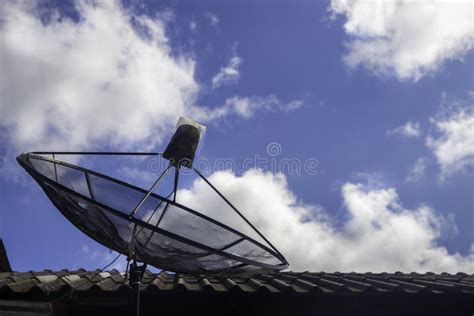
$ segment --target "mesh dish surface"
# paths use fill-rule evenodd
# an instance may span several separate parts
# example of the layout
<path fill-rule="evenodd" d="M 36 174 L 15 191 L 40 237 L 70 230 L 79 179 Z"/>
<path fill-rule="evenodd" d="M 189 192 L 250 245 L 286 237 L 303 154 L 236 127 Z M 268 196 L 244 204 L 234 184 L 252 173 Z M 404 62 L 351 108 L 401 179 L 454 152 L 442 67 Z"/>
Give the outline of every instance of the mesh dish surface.
<path fill-rule="evenodd" d="M 136 260 L 143 262 L 164 270 L 196 274 L 209 273 L 237 273 L 271 269 L 281 270 L 287 268 L 288 264 L 282 255 L 275 249 L 205 215 L 153 193 L 146 201 L 135 216 L 128 215 L 146 194 L 145 190 L 87 169 L 43 156 L 28 153 L 18 156 L 17 160 L 42 188 L 50 200 L 67 219 L 85 234 L 107 247 L 125 255 L 129 255 L 130 243 L 134 232 L 134 251 Z M 157 226 L 158 218 L 162 215 L 162 219 Z"/>

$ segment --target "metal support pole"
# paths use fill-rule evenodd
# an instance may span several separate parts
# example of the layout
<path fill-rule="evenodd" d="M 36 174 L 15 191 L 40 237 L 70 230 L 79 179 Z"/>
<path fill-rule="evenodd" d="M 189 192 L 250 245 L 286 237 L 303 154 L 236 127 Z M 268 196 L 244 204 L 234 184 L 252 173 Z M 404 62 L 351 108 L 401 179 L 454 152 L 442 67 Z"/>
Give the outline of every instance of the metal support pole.
<path fill-rule="evenodd" d="M 152 156 L 161 155 L 161 153 L 153 152 L 70 152 L 60 151 L 50 152 L 42 151 L 39 151 L 35 152 L 31 152 L 31 154 L 44 155 L 54 154 L 59 155 L 110 155 L 137 156 L 142 155 L 147 156 Z"/>
<path fill-rule="evenodd" d="M 140 201 L 138 204 L 132 211 L 129 215 L 129 220 L 131 220 L 135 215 L 135 214 L 138 210 L 145 202 L 148 198 L 153 192 L 171 167 L 171 165 L 168 165 L 167 167 L 158 178 L 147 193 Z M 135 258 L 134 250 L 136 229 L 137 225 L 133 224 L 132 234 L 131 235 L 131 239 L 129 243 L 129 254 L 128 252 L 129 257 L 134 258 Z"/>
<path fill-rule="evenodd" d="M 143 266 L 138 266 L 135 260 L 130 265 L 130 272 L 129 282 L 131 288 L 129 304 L 130 308 L 130 316 L 139 316 L 140 312 L 140 292 L 141 282 L 142 276 L 146 268 L 146 264 L 141 265 Z"/>
<path fill-rule="evenodd" d="M 57 163 L 53 162 L 55 175 L 55 180 L 58 184 L 57 169 L 56 164 Z M 55 154 L 52 154 L 52 157 L 54 161 L 55 159 Z"/>
<path fill-rule="evenodd" d="M 169 164 L 167 167 L 158 178 L 147 193 L 140 201 L 136 207 L 134 208 L 130 214 L 130 216 L 134 216 L 135 214 L 142 205 L 143 205 L 150 195 L 151 195 L 158 185 L 162 180 L 165 174 L 167 173 L 171 166 Z"/>

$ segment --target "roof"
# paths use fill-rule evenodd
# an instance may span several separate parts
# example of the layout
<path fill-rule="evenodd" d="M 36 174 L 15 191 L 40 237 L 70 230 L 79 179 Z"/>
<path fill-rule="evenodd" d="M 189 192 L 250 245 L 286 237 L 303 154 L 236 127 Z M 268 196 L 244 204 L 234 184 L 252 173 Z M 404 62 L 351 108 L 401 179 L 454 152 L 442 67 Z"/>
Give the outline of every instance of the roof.
<path fill-rule="evenodd" d="M 416 273 L 372 273 L 278 272 L 263 274 L 218 276 L 178 274 L 166 272 L 155 273 L 145 271 L 143 278 L 140 316 L 155 315 L 158 309 L 160 314 L 187 315 L 194 314 L 217 315 L 300 315 L 306 314 L 337 315 L 357 314 L 366 315 L 474 315 L 474 276 L 463 273 L 452 274 Z M 100 315 L 105 314 L 128 315 L 129 284 L 123 273 L 113 270 L 105 272 L 98 271 L 87 271 L 82 269 L 75 271 L 56 271 L 0 273 L 0 310 L 42 313 L 46 315 Z"/>
<path fill-rule="evenodd" d="M 157 291 L 224 292 L 233 292 L 252 293 L 257 292 L 280 293 L 286 292 L 301 293 L 317 293 L 323 295 L 339 294 L 350 295 L 360 295 L 364 293 L 378 293 L 384 295 L 392 293 L 465 293 L 474 294 L 474 274 L 469 275 L 464 273 L 451 274 L 445 273 L 438 274 L 430 273 L 421 274 L 417 273 L 364 273 L 286 272 L 279 272 L 264 274 L 257 274 L 250 276 L 213 276 L 176 274 L 167 272 L 153 273 L 147 270 L 143 275 L 142 284 L 142 291 L 150 293 Z M 77 292 L 97 291 L 102 292 L 113 292 L 128 287 L 128 283 L 123 274 L 115 270 L 106 272 L 81 270 L 71 271 L 66 270 L 55 272 L 47 270 L 40 272 L 20 272 L 0 273 L 0 293 L 10 292 L 11 295 L 35 292 L 50 296 L 65 289 L 73 289 Z"/>

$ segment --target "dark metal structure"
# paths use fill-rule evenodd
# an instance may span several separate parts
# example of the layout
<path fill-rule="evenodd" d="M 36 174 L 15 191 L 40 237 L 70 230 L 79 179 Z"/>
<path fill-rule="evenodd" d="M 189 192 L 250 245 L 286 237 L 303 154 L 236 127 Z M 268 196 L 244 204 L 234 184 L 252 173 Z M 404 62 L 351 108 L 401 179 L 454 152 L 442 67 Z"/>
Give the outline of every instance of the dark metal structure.
<path fill-rule="evenodd" d="M 148 191 L 96 172 L 55 159 L 45 157 L 36 153 L 28 153 L 18 156 L 18 161 L 43 189 L 52 202 L 68 220 L 89 236 L 108 247 L 129 257 L 165 270 L 190 273 L 218 273 L 243 272 L 262 269 L 284 269 L 289 265 L 281 254 L 199 171 L 195 170 L 224 200 L 235 211 L 254 229 L 262 239 L 258 240 L 177 202 L 175 194 L 172 199 L 152 193 L 171 167 L 166 168 Z M 178 231 L 187 228 L 185 220 L 206 226 L 198 231 Z M 179 171 L 175 175 L 175 186 Z M 212 230 L 215 235 L 209 235 Z"/>
<path fill-rule="evenodd" d="M 199 129 L 186 121 L 177 128 L 163 156 L 169 160 L 169 165 L 158 177 L 149 190 L 145 190 L 122 181 L 91 170 L 56 159 L 56 155 L 160 155 L 159 153 L 83 152 L 33 152 L 20 155 L 16 159 L 24 169 L 33 177 L 60 212 L 79 229 L 98 242 L 109 248 L 125 255 L 132 262 L 130 272 L 131 284 L 135 294 L 131 298 L 132 311 L 138 312 L 140 275 L 143 270 L 137 266 L 137 262 L 143 262 L 164 270 L 196 274 L 224 274 L 266 270 L 281 270 L 288 267 L 288 263 L 284 257 L 235 206 L 218 191 L 200 171 L 193 169 L 241 220 L 251 228 L 252 234 L 244 233 L 237 227 L 233 227 L 177 202 L 178 183 L 181 167 L 191 168 L 201 137 Z M 173 191 L 166 198 L 153 192 L 174 167 Z"/>
<path fill-rule="evenodd" d="M 257 273 L 250 275 L 235 274 L 223 275 L 194 275 L 164 272 L 156 273 L 145 271 L 141 279 L 140 315 L 197 315 L 235 316 L 288 315 L 357 315 L 392 316 L 409 315 L 473 316 L 474 310 L 474 274 L 459 273 L 455 274 L 441 273 L 371 273 L 285 272 Z M 79 315 L 128 315 L 130 280 L 121 272 L 114 270 L 102 272 L 80 270 L 39 271 L 0 273 L 0 314 L 5 315 L 18 315 L 33 311 L 38 315 Z M 72 288 L 73 294 L 65 296 Z"/>
<path fill-rule="evenodd" d="M 0 273 L 6 272 L 10 272 L 12 271 L 10 263 L 8 259 L 7 252 L 2 239 L 0 237 Z"/>

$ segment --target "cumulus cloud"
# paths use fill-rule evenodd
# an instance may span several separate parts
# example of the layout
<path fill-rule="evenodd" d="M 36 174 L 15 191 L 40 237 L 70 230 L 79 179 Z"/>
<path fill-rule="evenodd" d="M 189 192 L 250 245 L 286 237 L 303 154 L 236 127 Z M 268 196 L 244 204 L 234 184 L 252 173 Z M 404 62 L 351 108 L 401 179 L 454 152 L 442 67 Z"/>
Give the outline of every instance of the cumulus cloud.
<path fill-rule="evenodd" d="M 110 144 L 130 145 L 150 140 L 159 141 L 166 130 L 174 124 L 176 117 L 189 111 L 198 89 L 194 76 L 195 61 L 184 56 L 172 57 L 165 31 L 165 23 L 160 19 L 131 13 L 122 8 L 117 2 L 100 2 L 78 1 L 75 5 L 82 18 L 77 22 L 53 12 L 48 23 L 41 21 L 36 8 L 9 2 L 2 5 L 0 33 L 2 39 L 1 52 L 2 79 L 0 85 L 2 98 L 0 102 L 0 126 L 7 129 L 13 144 L 25 148 L 35 145 L 45 149 L 53 144 L 55 149 L 84 148 L 100 140 L 105 140 Z"/>
<path fill-rule="evenodd" d="M 214 89 L 226 85 L 232 85 L 238 83 L 240 76 L 239 67 L 242 61 L 240 57 L 236 53 L 234 48 L 234 53 L 226 66 L 221 68 L 219 72 L 212 78 L 212 88 Z"/>
<path fill-rule="evenodd" d="M 437 133 L 434 135 L 429 135 L 426 139 L 426 144 L 433 152 L 441 169 L 442 177 L 450 175 L 456 172 L 464 170 L 468 167 L 474 165 L 474 114 L 472 104 L 471 106 L 459 108 L 446 114 L 437 117 L 431 120 L 435 127 Z"/>
<path fill-rule="evenodd" d="M 380 0 L 369 1 L 363 0 L 331 0 L 330 10 L 334 16 L 344 15 L 346 19 L 344 26 L 345 31 L 350 37 L 347 44 L 348 52 L 344 57 L 345 63 L 351 67 L 362 66 L 377 75 L 392 75 L 401 80 L 411 80 L 416 81 L 428 74 L 434 73 L 445 62 L 449 60 L 462 60 L 463 56 L 474 47 L 474 5 L 472 1 L 448 1 L 432 0 L 424 1 L 396 0 L 392 1 Z"/>
<path fill-rule="evenodd" d="M 408 174 L 405 180 L 405 182 L 415 182 L 419 181 L 424 174 L 428 165 L 428 163 L 427 159 L 423 158 L 418 158 L 414 164 L 410 169 Z"/>
<path fill-rule="evenodd" d="M 389 135 L 399 135 L 412 138 L 419 138 L 421 135 L 421 131 L 419 122 L 413 122 L 409 121 L 404 124 L 392 130 L 387 131 L 388 136 Z"/>
<path fill-rule="evenodd" d="M 166 33 L 167 23 L 174 18 L 168 10 L 155 16 L 139 15 L 126 9 L 117 1 L 88 1 L 76 0 L 75 5 L 80 17 L 77 22 L 55 11 L 44 12 L 33 4 L 19 1 L 3 2 L 0 17 L 1 56 L 0 65 L 2 72 L 0 82 L 0 134 L 15 152 L 37 149 L 71 150 L 92 149 L 103 144 L 124 150 L 138 148 L 145 150 L 161 142 L 166 133 L 171 130 L 179 116 L 190 116 L 205 123 L 229 115 L 250 118 L 260 109 L 286 111 L 299 107 L 302 103 L 297 100 L 284 105 L 274 96 L 232 97 L 219 106 L 196 105 L 200 87 L 194 76 L 196 61 L 190 57 L 172 52 Z M 215 81 L 216 85 L 228 83 L 237 77 L 230 69 L 237 69 L 241 59 L 235 55 L 231 60 L 228 68 Z M 2 167 L 9 163 L 4 161 Z"/>
<path fill-rule="evenodd" d="M 464 256 L 457 253 L 451 254 L 437 242 L 444 230 L 452 221 L 443 217 L 427 205 L 422 204 L 414 209 L 408 209 L 403 206 L 394 188 L 368 189 L 364 184 L 347 182 L 343 185 L 341 191 L 347 218 L 340 226 L 332 222 L 329 213 L 323 210 L 321 206 L 302 203 L 290 190 L 285 175 L 251 169 L 239 177 L 228 171 L 215 172 L 209 177 L 210 181 L 222 191 L 262 232 L 289 260 L 291 270 L 332 271 L 427 271 L 470 272 L 474 271 L 474 252 Z M 202 180 L 195 180 L 191 188 L 178 192 L 178 201 L 194 206 L 203 205 L 210 215 L 225 222 L 229 220 L 227 214 L 222 207 L 217 207 L 222 201 L 208 189 Z"/>

